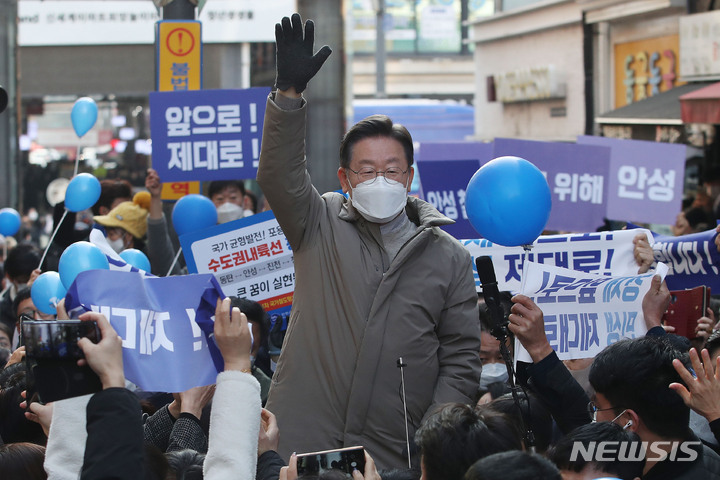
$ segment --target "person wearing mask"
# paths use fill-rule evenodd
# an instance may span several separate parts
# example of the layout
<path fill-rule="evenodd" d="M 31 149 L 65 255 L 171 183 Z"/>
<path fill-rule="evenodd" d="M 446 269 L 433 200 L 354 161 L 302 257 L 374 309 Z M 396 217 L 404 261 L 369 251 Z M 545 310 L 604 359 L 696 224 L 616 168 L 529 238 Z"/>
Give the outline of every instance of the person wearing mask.
<path fill-rule="evenodd" d="M 211 181 L 208 190 L 208 196 L 212 201 L 216 208 L 218 213 L 218 223 L 222 224 L 248 216 L 253 214 L 253 212 L 244 210 L 245 196 L 245 189 L 242 182 L 237 180 Z"/>
<path fill-rule="evenodd" d="M 138 192 L 131 202 L 122 202 L 107 214 L 94 216 L 94 220 L 105 228 L 108 243 L 115 252 L 119 253 L 126 249 L 134 248 L 144 250 L 144 239 L 147 229 L 147 218 L 150 205 L 150 195 L 146 192 Z"/>
<path fill-rule="evenodd" d="M 268 96 L 257 180 L 289 242 L 294 256 L 296 283 L 290 321 L 266 407 L 276 415 L 281 434 L 279 452 L 284 459 L 291 453 L 364 445 L 381 469 L 407 467 L 405 403 L 406 398 L 409 438 L 435 406 L 449 402 L 474 403 L 480 375 L 480 332 L 471 258 L 458 241 L 438 227 L 453 223 L 429 204 L 407 194 L 413 179 L 413 140 L 407 129 L 381 114 L 368 117 L 351 128 L 341 141 L 338 179 L 347 197 L 334 191 L 321 196 L 311 183 L 305 160 L 306 101 L 301 93 L 332 51 L 326 46 L 313 56 L 314 24 L 295 14 L 276 26 L 277 52 L 276 90 Z M 404 373 L 405 396 L 398 394 Z M 397 368 L 400 356 L 404 365 L 402 371 Z M 410 459 L 419 467 L 417 454 Z"/>

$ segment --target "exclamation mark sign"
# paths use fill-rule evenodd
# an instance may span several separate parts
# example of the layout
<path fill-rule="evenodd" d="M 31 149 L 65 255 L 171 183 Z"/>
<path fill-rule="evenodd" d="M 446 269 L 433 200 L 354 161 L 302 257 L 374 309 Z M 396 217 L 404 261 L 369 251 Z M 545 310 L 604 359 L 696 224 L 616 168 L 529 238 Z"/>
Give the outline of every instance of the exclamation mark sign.
<path fill-rule="evenodd" d="M 252 102 L 249 106 L 250 110 L 251 132 L 258 132 L 257 119 L 257 104 Z M 258 158 L 259 160 L 259 141 L 256 137 L 251 140 L 252 150 L 253 168 L 257 168 L 259 165 Z"/>
<path fill-rule="evenodd" d="M 250 110 L 250 120 L 252 125 L 251 128 L 251 132 L 256 132 L 258 131 L 257 122 L 257 104 L 252 102 L 249 106 Z"/>
<path fill-rule="evenodd" d="M 202 331 L 198 325 L 195 320 L 195 316 L 196 312 L 192 309 L 185 309 L 188 316 L 193 333 L 193 337 L 197 339 L 193 344 L 193 350 L 196 351 L 201 350 L 203 345 L 203 341 Z"/>
<path fill-rule="evenodd" d="M 182 38 L 183 34 L 182 32 L 178 32 L 179 41 L 179 45 L 178 52 L 182 54 L 183 53 L 182 44 Z"/>

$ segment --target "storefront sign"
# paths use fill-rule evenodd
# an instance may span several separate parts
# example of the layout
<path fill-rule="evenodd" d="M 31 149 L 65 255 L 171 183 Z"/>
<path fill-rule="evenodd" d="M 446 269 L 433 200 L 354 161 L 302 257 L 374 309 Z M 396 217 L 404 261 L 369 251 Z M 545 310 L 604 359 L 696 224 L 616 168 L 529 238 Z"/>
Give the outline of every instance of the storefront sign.
<path fill-rule="evenodd" d="M 679 81 L 678 73 L 679 57 L 679 46 L 678 35 L 670 35 L 632 42 L 616 44 L 614 48 L 615 76 L 615 109 L 669 90 L 674 87 L 686 83 Z"/>
<path fill-rule="evenodd" d="M 498 100 L 505 103 L 564 98 L 566 87 L 562 74 L 552 65 L 517 70 L 495 75 L 494 80 Z"/>
<path fill-rule="evenodd" d="M 720 11 L 717 10 L 679 17 L 680 31 L 679 47 L 681 60 L 680 65 L 680 74 L 682 78 L 697 80 L 709 77 L 717 77 L 720 73 L 720 22 Z"/>

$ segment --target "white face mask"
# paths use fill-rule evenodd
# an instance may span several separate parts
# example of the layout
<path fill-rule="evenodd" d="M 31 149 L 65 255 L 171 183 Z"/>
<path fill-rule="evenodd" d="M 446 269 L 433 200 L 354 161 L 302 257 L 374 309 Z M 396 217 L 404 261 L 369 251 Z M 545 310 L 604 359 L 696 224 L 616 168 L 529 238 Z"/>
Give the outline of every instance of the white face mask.
<path fill-rule="evenodd" d="M 118 254 L 124 250 L 125 245 L 124 241 L 122 237 L 120 237 L 114 240 L 107 239 L 107 241 L 111 248 Z"/>
<path fill-rule="evenodd" d="M 351 199 L 353 207 L 366 219 L 371 222 L 378 223 L 385 223 L 391 220 L 399 214 L 407 203 L 407 188 L 403 183 L 385 179 L 377 178 L 374 180 L 369 180 L 359 184 L 353 189 L 351 186 Z"/>
<path fill-rule="evenodd" d="M 507 366 L 503 363 L 489 363 L 482 366 L 480 381 L 480 388 L 487 389 L 488 385 L 498 382 L 504 382 L 508 380 Z"/>
<path fill-rule="evenodd" d="M 225 223 L 242 218 L 243 218 L 244 214 L 243 208 L 231 202 L 226 202 L 217 208 L 218 218 L 218 223 Z"/>
<path fill-rule="evenodd" d="M 246 217 L 247 217 L 251 216 L 255 214 L 255 212 L 249 209 L 245 209 L 243 212 L 243 216 Z"/>

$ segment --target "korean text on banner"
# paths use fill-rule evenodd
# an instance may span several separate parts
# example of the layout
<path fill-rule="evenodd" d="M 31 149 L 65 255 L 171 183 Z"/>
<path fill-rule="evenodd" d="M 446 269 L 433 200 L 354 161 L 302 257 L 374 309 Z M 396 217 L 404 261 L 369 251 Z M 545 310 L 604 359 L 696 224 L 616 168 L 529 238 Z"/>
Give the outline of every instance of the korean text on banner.
<path fill-rule="evenodd" d="M 633 238 L 640 232 L 645 233 L 652 245 L 654 235 L 647 229 L 635 229 L 593 233 L 553 235 L 541 236 L 534 242 L 531 250 L 528 254 L 528 261 L 561 267 L 582 272 L 603 275 L 635 275 L 639 268 L 635 260 Z M 522 266 L 525 253 L 522 247 L 506 247 L 494 244 L 484 239 L 460 240 L 472 257 L 477 290 L 482 291 L 475 265 L 475 258 L 486 255 L 491 257 L 496 274 L 499 290 L 504 291 L 519 292 L 522 278 Z"/>
<path fill-rule="evenodd" d="M 213 332 L 216 302 L 223 294 L 212 275 L 191 275 L 167 277 L 144 277 L 142 273 L 107 270 L 92 270 L 80 273 L 66 295 L 65 305 L 73 317 L 85 311 L 99 312 L 105 316 L 122 339 L 125 377 L 145 391 L 180 392 L 193 387 L 213 384 L 223 365 L 220 353 L 210 336 Z"/>
<path fill-rule="evenodd" d="M 700 232 L 676 237 L 654 234 L 654 242 L 651 241 L 655 260 L 667 264 L 669 269 L 666 282 L 670 290 L 681 290 L 702 285 L 708 286 L 714 291 L 720 291 L 720 254 L 715 243 L 717 232 L 713 229 L 704 232 Z M 628 228 L 635 228 L 635 225 L 628 224 Z"/>
<path fill-rule="evenodd" d="M 441 213 L 454 221 L 452 225 L 443 225 L 441 228 L 456 238 L 472 238 L 478 234 L 469 222 L 465 206 L 465 192 L 468 183 L 480 166 L 492 158 L 492 145 L 488 143 L 474 142 L 422 142 L 417 150 L 416 159 L 416 175 L 419 174 L 421 186 L 421 196 Z"/>
<path fill-rule="evenodd" d="M 233 178 L 254 178 L 257 172 L 266 98 L 269 93 L 269 88 L 251 88 L 242 90 L 211 90 L 160 92 L 150 92 L 151 126 L 153 149 L 152 163 L 163 182 L 179 182 L 191 180 L 209 180 Z"/>
<path fill-rule="evenodd" d="M 214 275 L 226 295 L 239 297 L 259 302 L 268 313 L 276 310 L 289 311 L 292 303 L 295 281 L 293 253 L 271 210 L 245 218 L 215 226 L 201 231 L 184 234 L 180 239 L 190 272 L 209 273 Z"/>
<path fill-rule="evenodd" d="M 683 189 L 686 149 L 685 145 L 633 140 L 618 139 L 593 136 L 580 136 L 576 139 L 579 144 L 611 147 L 606 218 L 638 222 L 673 224 L 681 208 Z"/>
<path fill-rule="evenodd" d="M 544 173 L 552 195 L 552 207 L 549 219 L 545 228 L 549 230 L 580 232 L 595 231 L 598 226 L 602 225 L 606 214 L 607 183 L 610 163 L 610 149 L 606 147 L 555 142 L 546 142 L 499 138 L 494 140 L 494 156 L 517 156 L 528 160 Z"/>
<path fill-rule="evenodd" d="M 647 331 L 642 310 L 642 301 L 651 284 L 652 278 L 656 273 L 664 277 L 667 270 L 665 264 L 659 264 L 656 272 L 639 275 L 619 276 L 610 277 L 585 273 L 528 261 L 524 274 L 521 293 L 531 298 L 543 312 L 545 334 L 551 346 L 561 360 L 592 358 L 607 346 L 624 338 L 636 338 L 644 335 Z M 532 362 L 526 350 L 516 341 L 517 360 Z"/>

